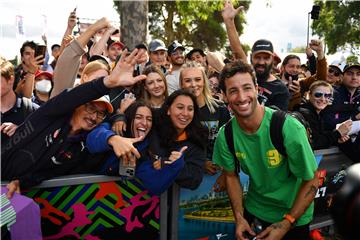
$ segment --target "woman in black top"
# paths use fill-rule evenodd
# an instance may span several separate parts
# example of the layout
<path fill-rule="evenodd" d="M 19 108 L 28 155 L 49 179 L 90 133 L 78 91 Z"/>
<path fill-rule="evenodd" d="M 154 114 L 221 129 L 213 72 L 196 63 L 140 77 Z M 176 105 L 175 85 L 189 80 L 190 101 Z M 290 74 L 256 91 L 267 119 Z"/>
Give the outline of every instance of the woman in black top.
<path fill-rule="evenodd" d="M 325 107 L 329 105 L 332 98 L 333 90 L 332 86 L 328 83 L 324 81 L 316 81 L 310 86 L 309 99 L 305 104 L 301 106 L 299 110 L 304 117 L 309 123 L 312 131 L 312 146 L 314 150 L 328 148 L 332 146 L 345 141 L 349 139 L 347 135 L 351 128 L 351 120 L 346 121 L 340 124 L 338 128 L 331 131 L 325 130 L 324 125 L 324 121 L 322 115 L 322 111 Z"/>

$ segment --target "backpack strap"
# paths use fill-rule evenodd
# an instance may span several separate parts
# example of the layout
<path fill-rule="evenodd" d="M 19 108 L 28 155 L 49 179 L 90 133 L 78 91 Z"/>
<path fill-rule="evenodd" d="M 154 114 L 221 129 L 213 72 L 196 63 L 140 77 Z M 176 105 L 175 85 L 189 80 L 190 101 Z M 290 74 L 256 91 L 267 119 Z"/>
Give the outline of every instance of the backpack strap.
<path fill-rule="evenodd" d="M 240 171 L 240 164 L 236 156 L 234 145 L 232 123 L 232 117 L 225 125 L 224 129 L 226 142 L 230 151 L 232 154 L 234 159 L 235 169 L 235 173 L 239 173 Z"/>
<path fill-rule="evenodd" d="M 286 151 L 286 149 L 284 145 L 284 139 L 282 133 L 283 126 L 287 115 L 286 111 L 278 110 L 274 112 L 273 112 L 270 124 L 270 135 L 272 143 L 276 149 L 281 155 L 286 156 L 287 156 Z"/>
<path fill-rule="evenodd" d="M 21 107 L 23 114 L 25 120 L 33 111 L 32 103 L 31 99 L 24 97 L 22 97 L 22 103 Z"/>

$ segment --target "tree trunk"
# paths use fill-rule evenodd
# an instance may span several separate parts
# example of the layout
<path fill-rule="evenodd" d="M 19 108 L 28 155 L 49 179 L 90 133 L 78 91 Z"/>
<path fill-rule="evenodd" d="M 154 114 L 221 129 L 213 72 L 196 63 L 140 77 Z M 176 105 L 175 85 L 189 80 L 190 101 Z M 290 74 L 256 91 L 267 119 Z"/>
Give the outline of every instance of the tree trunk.
<path fill-rule="evenodd" d="M 120 28 L 121 36 L 121 40 L 125 45 L 131 49 L 133 49 L 135 45 L 140 44 L 138 43 L 146 42 L 147 31 L 148 15 L 148 0 L 144 0 L 142 1 L 114 1 L 114 4 L 116 4 L 119 10 L 121 27 Z"/>

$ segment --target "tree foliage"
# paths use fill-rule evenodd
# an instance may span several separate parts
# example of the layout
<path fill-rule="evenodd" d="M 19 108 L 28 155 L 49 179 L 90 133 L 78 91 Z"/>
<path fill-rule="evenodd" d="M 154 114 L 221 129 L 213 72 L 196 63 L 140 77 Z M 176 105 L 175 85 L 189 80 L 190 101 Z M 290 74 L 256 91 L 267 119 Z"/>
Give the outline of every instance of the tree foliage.
<path fill-rule="evenodd" d="M 222 48 L 226 42 L 227 38 L 226 32 L 222 24 L 221 10 L 223 6 L 223 1 L 217 1 L 195 0 L 183 1 L 177 0 L 175 1 L 149 1 L 149 31 L 153 38 L 163 39 L 166 44 L 170 44 L 174 40 L 178 40 L 184 44 L 195 47 L 203 48 L 207 48 L 212 51 Z M 242 33 L 245 20 L 244 15 L 242 14 L 235 19 L 236 26 L 239 33 Z M 245 8 L 246 11 L 249 7 L 250 1 L 240 2 Z"/>
<path fill-rule="evenodd" d="M 360 1 L 328 1 L 324 2 L 320 0 L 315 0 L 314 3 L 321 6 L 321 10 L 318 20 L 313 21 L 312 27 L 315 33 L 321 37 L 325 37 L 325 40 L 328 47 L 328 51 L 330 54 L 336 52 L 338 48 L 344 48 L 350 46 L 351 50 L 359 49 L 360 45 Z"/>

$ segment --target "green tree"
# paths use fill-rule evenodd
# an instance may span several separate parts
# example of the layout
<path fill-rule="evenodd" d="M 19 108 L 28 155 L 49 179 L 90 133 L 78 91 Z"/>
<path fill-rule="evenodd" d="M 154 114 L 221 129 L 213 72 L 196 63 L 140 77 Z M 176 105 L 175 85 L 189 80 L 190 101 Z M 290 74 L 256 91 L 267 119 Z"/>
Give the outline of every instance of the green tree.
<path fill-rule="evenodd" d="M 346 60 L 346 64 L 350 65 L 351 64 L 359 64 L 359 61 L 358 56 L 354 55 L 351 55 L 347 57 Z"/>
<path fill-rule="evenodd" d="M 226 32 L 221 24 L 222 20 L 220 9 L 221 10 L 223 6 L 223 1 L 212 1 L 200 0 L 181 1 L 178 0 L 174 1 L 149 1 L 149 31 L 153 38 L 160 38 L 167 44 L 171 43 L 174 40 L 184 40 L 187 45 L 202 48 L 207 48 L 212 51 L 220 49 L 225 45 L 227 38 Z M 242 14 L 235 19 L 238 32 L 242 33 L 245 20 L 244 15 Z M 240 3 L 245 6 L 246 11 L 249 7 L 250 2 L 246 1 Z"/>
<path fill-rule="evenodd" d="M 345 48 L 349 46 L 351 49 L 353 51 L 360 48 L 360 1 L 326 1 L 316 0 L 313 2 L 317 5 L 320 5 L 321 9 L 320 14 L 318 20 L 313 21 L 312 26 L 314 33 L 318 34 L 321 37 L 325 37 L 325 41 L 327 45 L 328 49 L 328 53 L 332 54 L 336 52 L 338 48 Z"/>
<path fill-rule="evenodd" d="M 293 48 L 292 47 L 291 52 L 296 53 L 305 53 L 306 51 L 306 47 L 304 46 L 300 46 L 298 47 Z"/>

